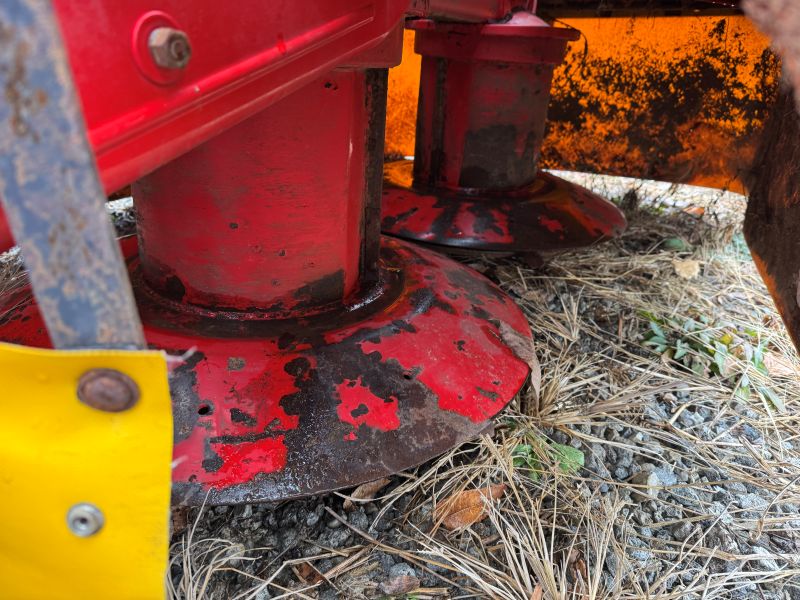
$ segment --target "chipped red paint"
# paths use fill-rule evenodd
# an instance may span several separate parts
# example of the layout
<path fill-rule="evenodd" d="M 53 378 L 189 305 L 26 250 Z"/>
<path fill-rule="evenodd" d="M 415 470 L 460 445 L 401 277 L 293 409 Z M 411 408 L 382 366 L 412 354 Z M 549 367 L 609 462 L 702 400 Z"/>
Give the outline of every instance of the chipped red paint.
<path fill-rule="evenodd" d="M 437 347 L 443 333 L 451 334 L 440 329 L 441 309 L 434 308 L 420 319 L 419 328 L 414 332 L 404 332 L 388 340 L 382 340 L 380 344 L 362 343 L 362 349 L 366 352 L 375 350 L 396 361 L 410 373 L 416 373 L 416 379 L 432 389 L 439 390 L 446 389 L 448 393 L 438 395 L 438 405 L 441 410 L 451 411 L 468 418 L 475 423 L 484 422 L 498 413 L 504 406 L 502 380 L 488 377 L 465 377 L 464 373 L 476 368 L 477 360 L 486 360 L 486 370 L 492 372 L 492 363 L 504 360 L 507 355 L 507 349 L 492 333 L 492 328 L 473 319 L 465 320 L 458 332 L 460 338 L 451 342 L 457 350 L 443 353 Z M 410 351 L 410 344 L 436 349 L 426 356 Z M 480 343 L 479 356 L 473 351 Z M 497 346 L 491 343 L 494 339 L 498 340 Z"/>
<path fill-rule="evenodd" d="M 357 428 L 363 425 L 383 431 L 389 431 L 397 429 L 400 425 L 398 414 L 398 400 L 396 396 L 390 396 L 385 399 L 375 395 L 363 382 L 361 376 L 356 379 L 347 379 L 337 386 L 337 393 L 341 400 L 337 410 L 340 420 Z M 351 432 L 352 437 L 347 439 L 357 439 L 355 432 Z"/>
<path fill-rule="evenodd" d="M 384 241 L 380 268 L 386 283 L 381 292 L 344 312 L 340 310 L 310 318 L 274 320 L 266 313 L 222 321 L 163 301 L 142 280 L 134 237 L 123 242 L 149 346 L 189 357 L 170 366 L 175 426 L 174 502 L 201 503 L 207 496 L 210 504 L 279 499 L 352 485 L 409 467 L 479 433 L 521 387 L 530 369 L 501 339 L 500 322 L 530 339 L 527 322 L 518 307 L 501 291 L 482 276 L 438 254 L 394 240 Z M 0 300 L 0 340 L 48 348 L 49 343 L 37 306 L 27 289 Z"/>
<path fill-rule="evenodd" d="M 614 205 L 578 186 L 537 171 L 553 69 L 563 60 L 567 42 L 578 38 L 577 30 L 550 26 L 530 13 L 519 11 L 508 22 L 485 25 L 440 23 L 424 20 L 410 22 L 409 27 L 417 30 L 415 49 L 422 57 L 414 166 L 402 161 L 386 164 L 385 173 L 382 225 L 384 232 L 404 238 L 448 247 L 473 250 L 508 252 L 541 252 L 581 247 L 618 235 L 626 226 L 623 215 Z"/>
<path fill-rule="evenodd" d="M 261 473 L 268 473 L 282 470 L 286 466 L 287 454 L 287 449 L 284 443 L 284 436 L 279 435 L 274 438 L 267 438 L 250 442 L 246 441 L 232 444 L 211 443 L 211 451 L 221 458 L 221 466 L 209 476 L 204 478 L 206 483 L 217 489 L 235 485 L 248 481 L 252 481 L 255 476 Z M 176 474 L 175 478 L 181 476 Z"/>
<path fill-rule="evenodd" d="M 251 480 L 257 473 L 277 471 L 285 467 L 287 451 L 282 432 L 298 428 L 299 416 L 287 414 L 277 400 L 298 391 L 294 378 L 282 370 L 266 371 L 257 356 L 264 351 L 264 343 L 239 340 L 237 344 L 240 356 L 224 356 L 236 350 L 230 347 L 222 354 L 204 351 L 204 360 L 196 365 L 191 393 L 198 399 L 189 421 L 197 419 L 188 435 L 177 440 L 174 449 L 175 466 L 173 476 L 176 481 L 193 481 L 216 488 Z M 158 339 L 157 347 L 173 347 L 165 344 L 186 344 L 184 339 L 158 337 L 151 335 L 148 340 Z M 262 435 L 268 431 L 274 436 L 248 441 L 248 436 Z M 214 468 L 209 468 L 208 460 L 222 462 Z M 260 464 L 256 459 L 257 455 L 263 457 Z M 181 376 L 173 373 L 173 379 Z"/>
<path fill-rule="evenodd" d="M 539 221 L 550 233 L 562 232 L 564 231 L 564 227 L 562 223 L 557 220 L 548 218 L 549 217 L 543 216 L 539 216 Z"/>

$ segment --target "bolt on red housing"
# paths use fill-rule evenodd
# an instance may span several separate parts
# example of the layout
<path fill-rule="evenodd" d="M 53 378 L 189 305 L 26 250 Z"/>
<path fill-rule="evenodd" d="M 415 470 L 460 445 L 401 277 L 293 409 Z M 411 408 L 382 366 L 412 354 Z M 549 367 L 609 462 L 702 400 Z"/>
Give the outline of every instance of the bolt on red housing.
<path fill-rule="evenodd" d="M 486 24 L 445 23 L 428 20 L 409 21 L 408 27 L 416 31 L 415 50 L 423 56 L 420 85 L 414 162 L 402 161 L 386 164 L 382 229 L 393 235 L 444 246 L 487 251 L 532 252 L 583 246 L 620 232 L 626 224 L 620 212 L 607 201 L 565 181 L 537 171 L 554 68 L 563 61 L 568 41 L 578 39 L 578 30 L 553 27 L 529 12 L 517 11 L 506 22 Z"/>

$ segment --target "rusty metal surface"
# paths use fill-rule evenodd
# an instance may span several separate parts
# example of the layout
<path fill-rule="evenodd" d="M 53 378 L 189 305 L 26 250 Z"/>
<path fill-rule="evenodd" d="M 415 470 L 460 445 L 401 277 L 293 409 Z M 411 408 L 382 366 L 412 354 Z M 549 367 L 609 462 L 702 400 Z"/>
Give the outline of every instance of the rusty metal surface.
<path fill-rule="evenodd" d="M 749 184 L 750 195 L 747 208 L 744 232 L 754 260 L 771 294 L 796 347 L 800 347 L 800 142 L 800 121 L 792 92 L 786 90 L 780 94 L 766 124 Z"/>
<path fill-rule="evenodd" d="M 388 69 L 369 69 L 366 74 L 366 108 L 367 118 L 365 142 L 366 161 L 365 165 L 364 188 L 365 206 L 364 204 L 361 261 L 362 285 L 369 286 L 377 283 L 379 273 L 381 217 L 381 194 L 383 183 L 383 148 L 385 136 L 386 116 L 386 107 L 388 91 Z"/>
<path fill-rule="evenodd" d="M 144 346 L 144 337 L 128 279 L 111 224 L 104 208 L 104 194 L 96 171 L 60 35 L 50 3 L 33 0 L 10 0 L 0 3 L 0 85 L 5 91 L 4 101 L 0 102 L 0 196 L 14 236 L 19 242 L 54 348 L 135 348 Z"/>
<path fill-rule="evenodd" d="M 207 496 L 210 504 L 282 499 L 353 485 L 410 467 L 480 433 L 521 387 L 530 369 L 519 355 L 530 349 L 531 339 L 527 321 L 512 300 L 482 276 L 437 254 L 397 241 L 385 240 L 382 248 L 380 291 L 340 309 L 311 318 L 279 320 L 251 315 L 228 319 L 208 318 L 167 302 L 147 288 L 140 276 L 133 277 L 149 346 L 187 354 L 184 363 L 171 362 L 171 385 L 175 420 L 173 503 L 201 504 Z M 0 339 L 36 346 L 49 345 L 34 299 L 24 290 L 0 300 Z M 139 268 L 134 237 L 123 241 L 133 274 Z"/>
<path fill-rule="evenodd" d="M 774 48 L 780 53 L 783 64 L 784 83 L 765 125 L 748 184 L 750 193 L 744 227 L 747 241 L 756 264 L 771 294 L 796 347 L 800 349 L 800 115 L 800 6 L 795 2 L 783 0 L 743 0 L 743 8 L 759 27 L 771 37 Z"/>

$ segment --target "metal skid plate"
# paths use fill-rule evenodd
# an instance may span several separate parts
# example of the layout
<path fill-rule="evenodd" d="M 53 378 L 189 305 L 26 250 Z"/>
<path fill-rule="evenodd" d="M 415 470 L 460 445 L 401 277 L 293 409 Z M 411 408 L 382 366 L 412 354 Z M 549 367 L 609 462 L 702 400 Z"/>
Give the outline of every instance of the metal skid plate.
<path fill-rule="evenodd" d="M 385 233 L 402 238 L 456 249 L 499 252 L 549 252 L 584 247 L 619 235 L 627 227 L 624 215 L 614 204 L 582 187 L 541 171 L 531 185 L 514 191 L 472 194 L 441 189 L 414 189 L 412 181 L 413 161 L 401 160 L 385 164 L 382 212 L 382 229 Z"/>
<path fill-rule="evenodd" d="M 186 358 L 171 364 L 170 380 L 175 424 L 173 504 L 222 504 L 283 499 L 354 485 L 411 467 L 479 434 L 522 386 L 530 370 L 523 356 L 530 351 L 531 333 L 522 312 L 508 297 L 482 276 L 442 256 L 400 241 L 383 239 L 380 283 L 344 309 L 301 319 L 260 319 L 257 314 L 188 312 L 186 307 L 157 296 L 140 280 L 135 238 L 126 238 L 123 243 L 149 345 Z M 35 346 L 48 346 L 47 334 L 33 299 L 25 289 L 0 301 L 0 339 Z"/>

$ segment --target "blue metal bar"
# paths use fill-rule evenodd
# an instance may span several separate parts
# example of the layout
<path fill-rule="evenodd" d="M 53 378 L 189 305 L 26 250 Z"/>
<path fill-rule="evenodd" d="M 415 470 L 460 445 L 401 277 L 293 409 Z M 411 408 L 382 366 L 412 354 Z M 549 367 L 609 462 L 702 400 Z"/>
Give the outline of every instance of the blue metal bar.
<path fill-rule="evenodd" d="M 47 0 L 1 0 L 0 5 L 0 88 L 5 92 L 0 98 L 0 196 L 15 238 L 21 249 L 34 291 L 54 348 L 140 348 L 145 346 L 143 331 L 122 257 L 111 224 L 104 208 L 105 195 L 96 170 L 67 58 L 51 3 Z"/>

